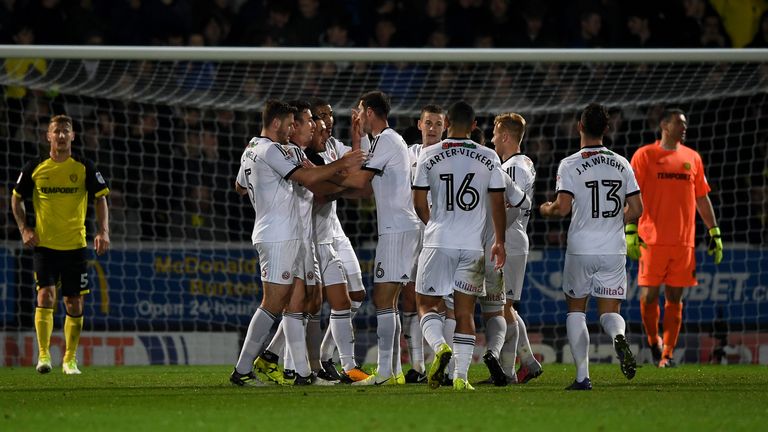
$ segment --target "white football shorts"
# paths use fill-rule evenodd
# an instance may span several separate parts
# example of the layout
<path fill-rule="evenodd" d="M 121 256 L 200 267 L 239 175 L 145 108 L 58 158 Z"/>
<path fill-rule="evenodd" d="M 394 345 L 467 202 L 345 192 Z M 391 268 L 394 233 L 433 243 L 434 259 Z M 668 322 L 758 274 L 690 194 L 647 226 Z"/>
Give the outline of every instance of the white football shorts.
<path fill-rule="evenodd" d="M 485 262 L 482 251 L 441 248 L 425 248 L 420 252 L 418 265 L 419 269 L 416 282 L 416 292 L 423 295 L 434 296 L 445 296 L 457 290 L 465 294 L 479 297 L 485 295 L 483 283 Z"/>
<path fill-rule="evenodd" d="M 415 280 L 415 275 L 412 273 L 414 260 L 418 253 L 417 253 L 420 242 L 420 231 L 419 229 L 399 233 L 383 234 L 379 236 L 375 254 L 374 283 L 379 283 L 396 282 L 405 283 Z"/>
<path fill-rule="evenodd" d="M 319 266 L 321 278 L 324 285 L 328 286 L 347 283 L 347 278 L 341 261 L 338 257 L 334 249 L 332 244 L 320 244 L 316 246 L 316 254 Z"/>
<path fill-rule="evenodd" d="M 260 265 L 262 282 L 286 285 L 292 285 L 294 277 L 298 277 L 300 272 L 303 274 L 303 257 L 300 258 L 301 246 L 301 241 L 297 239 L 285 241 L 256 243 L 254 246 L 258 254 Z"/>
<path fill-rule="evenodd" d="M 580 255 L 566 254 L 563 278 L 563 290 L 565 294 L 573 298 L 582 298 L 590 296 L 605 298 L 626 299 L 627 283 L 626 266 L 626 255 Z"/>

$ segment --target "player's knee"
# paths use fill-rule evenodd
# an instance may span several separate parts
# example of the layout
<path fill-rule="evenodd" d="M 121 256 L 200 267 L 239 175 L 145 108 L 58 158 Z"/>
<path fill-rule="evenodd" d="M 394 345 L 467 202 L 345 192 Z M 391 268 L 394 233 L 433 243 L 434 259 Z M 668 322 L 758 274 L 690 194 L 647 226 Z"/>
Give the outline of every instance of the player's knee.
<path fill-rule="evenodd" d="M 40 288 L 37 293 L 37 306 L 44 308 L 53 308 L 55 305 L 55 290 L 46 288 Z"/>
<path fill-rule="evenodd" d="M 79 316 L 83 315 L 83 296 L 74 296 L 72 297 L 64 297 L 64 301 L 67 314 L 71 316 Z"/>

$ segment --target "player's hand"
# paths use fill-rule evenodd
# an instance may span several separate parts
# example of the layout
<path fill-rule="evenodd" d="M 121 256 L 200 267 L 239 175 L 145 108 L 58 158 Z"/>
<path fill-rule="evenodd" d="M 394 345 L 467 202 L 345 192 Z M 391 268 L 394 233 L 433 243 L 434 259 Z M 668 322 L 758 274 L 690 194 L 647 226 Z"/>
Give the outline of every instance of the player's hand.
<path fill-rule="evenodd" d="M 345 153 L 340 160 L 342 165 L 343 169 L 351 169 L 360 168 L 364 161 L 366 156 L 364 152 L 358 149 Z"/>
<path fill-rule="evenodd" d="M 94 248 L 98 256 L 99 255 L 103 255 L 109 249 L 110 243 L 109 235 L 106 233 L 100 233 L 95 235 L 94 240 Z"/>
<path fill-rule="evenodd" d="M 639 236 L 637 226 L 636 224 L 626 224 L 625 229 L 626 247 L 627 251 L 626 253 L 629 258 L 633 260 L 637 260 L 641 257 L 642 253 L 641 248 L 647 248 L 646 244 L 642 240 Z"/>
<path fill-rule="evenodd" d="M 721 233 L 719 227 L 715 226 L 708 230 L 708 247 L 707 252 L 709 256 L 714 256 L 714 262 L 717 266 L 722 261 L 723 255 L 723 247 L 721 237 Z"/>
<path fill-rule="evenodd" d="M 36 233 L 34 229 L 29 227 L 25 227 L 22 232 L 22 239 L 24 246 L 29 248 L 33 248 L 39 244 L 39 238 Z"/>
<path fill-rule="evenodd" d="M 351 114 L 351 132 L 353 140 L 358 139 L 363 137 L 364 135 L 360 121 L 359 113 L 357 109 L 352 109 Z"/>
<path fill-rule="evenodd" d="M 502 269 L 504 265 L 506 258 L 506 254 L 504 244 L 500 242 L 494 242 L 491 249 L 491 259 L 494 264 L 494 268 L 498 271 Z"/>

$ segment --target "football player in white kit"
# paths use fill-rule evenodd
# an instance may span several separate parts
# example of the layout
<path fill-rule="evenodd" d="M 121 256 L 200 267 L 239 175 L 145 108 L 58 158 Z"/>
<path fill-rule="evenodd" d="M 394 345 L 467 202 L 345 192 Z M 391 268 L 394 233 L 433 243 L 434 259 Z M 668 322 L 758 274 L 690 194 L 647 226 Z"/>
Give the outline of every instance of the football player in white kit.
<path fill-rule="evenodd" d="M 298 206 L 293 189 L 293 180 L 309 187 L 332 177 L 338 171 L 355 167 L 363 161 L 362 152 L 351 152 L 338 162 L 320 167 L 304 168 L 288 148 L 288 138 L 292 131 L 296 109 L 282 101 L 268 100 L 262 113 L 263 125 L 260 137 L 253 138 L 243 153 L 238 174 L 235 183 L 235 190 L 241 195 L 248 195 L 255 213 L 252 241 L 259 255 L 263 288 L 262 303 L 251 319 L 239 357 L 234 370 L 230 376 L 230 382 L 239 386 L 263 384 L 253 372 L 253 362 L 261 350 L 274 322 L 287 305 L 293 290 L 293 285 L 302 265 L 301 250 L 301 229 Z"/>
<path fill-rule="evenodd" d="M 332 197 L 329 201 L 333 211 L 328 212 L 333 232 L 333 241 L 332 245 L 343 265 L 347 280 L 347 287 L 351 306 L 349 311 L 353 320 L 363 301 L 366 294 L 362 279 L 362 273 L 358 259 L 349 239 L 346 235 L 340 222 L 336 210 L 336 204 Z M 326 128 L 322 143 L 323 148 L 315 149 L 326 163 L 330 163 L 342 157 L 346 152 L 357 149 L 345 145 L 332 135 L 335 120 L 333 109 L 327 101 L 317 98 L 310 101 L 312 111 L 319 121 L 324 122 Z M 339 375 L 332 358 L 337 345 L 328 326 L 321 345 L 321 363 L 324 370 L 330 376 Z M 353 369 L 345 371 L 347 376 L 338 376 L 343 382 L 358 381 L 367 378 L 367 374 L 357 367 Z"/>
<path fill-rule="evenodd" d="M 531 203 L 533 199 L 533 185 L 536 175 L 532 161 L 520 152 L 520 144 L 525 133 L 526 121 L 520 114 L 512 113 L 499 114 L 494 120 L 493 136 L 491 140 L 502 163 L 501 167 L 507 175 L 505 179 L 516 187 L 507 186 L 507 223 L 505 249 L 507 256 L 501 276 L 489 268 L 489 255 L 486 249 L 486 271 L 485 288 L 488 294 L 480 300 L 485 324 L 487 351 L 482 358 L 492 375 L 485 383 L 491 382 L 499 387 L 518 381 L 515 372 L 515 355 L 518 343 L 518 317 L 512 302 L 519 302 L 525 276 L 525 266 L 528 255 L 528 236 L 526 229 L 531 212 Z M 486 244 L 490 244 L 493 238 L 490 221 L 486 225 Z M 530 359 L 538 366 L 536 376 L 541 375 L 541 366 L 531 354 Z M 510 192 L 521 190 L 523 194 L 522 201 Z M 530 353 L 530 348 L 526 334 L 524 339 Z"/>
<path fill-rule="evenodd" d="M 423 346 L 423 341 L 416 303 L 415 282 L 411 281 L 404 286 L 401 302 L 403 334 L 407 344 L 411 368 L 405 375 L 405 383 L 423 383 L 427 382 Z M 441 141 L 445 127 L 445 114 L 443 108 L 434 104 L 428 104 L 422 108 L 417 125 L 422 137 L 421 143 L 414 144 L 408 147 L 411 163 L 412 181 L 415 174 L 416 164 L 422 149 Z M 413 263 L 416 267 L 418 259 Z M 412 272 L 416 274 L 417 268 Z"/>
<path fill-rule="evenodd" d="M 624 157 L 606 148 L 601 141 L 608 127 L 608 112 L 604 106 L 593 102 L 582 111 L 578 126 L 580 137 L 580 150 L 559 163 L 556 185 L 557 201 L 541 204 L 540 211 L 544 217 L 564 217 L 572 212 L 568 235 L 563 277 L 563 288 L 568 308 L 566 324 L 568 339 L 576 367 L 576 379 L 566 390 L 592 390 L 588 367 L 589 335 L 586 320 L 587 299 L 591 296 L 596 298 L 601 327 L 612 338 L 622 373 L 630 380 L 635 376 L 636 363 L 625 336 L 625 321 L 619 313 L 622 300 L 626 299 L 627 287 L 626 268 L 626 243 L 623 228 L 626 221 L 638 219 L 643 210 L 639 187 L 630 164 Z"/>
<path fill-rule="evenodd" d="M 371 91 L 360 98 L 357 111 L 353 117 L 353 143 L 367 134 L 372 134 L 374 139 L 370 146 L 368 157 L 360 172 L 349 174 L 342 185 L 364 190 L 370 184 L 376 199 L 378 234 L 374 271 L 374 288 L 373 299 L 377 315 L 378 357 L 378 370 L 367 379 L 352 385 L 373 385 L 405 383 L 400 360 L 400 333 L 401 327 L 397 312 L 398 297 L 403 284 L 413 279 L 413 264 L 420 239 L 420 227 L 422 223 L 416 215 L 411 198 L 410 185 L 410 162 L 407 147 L 401 136 L 388 126 L 387 116 L 390 110 L 389 96 L 380 91 Z"/>
<path fill-rule="evenodd" d="M 298 203 L 301 232 L 303 262 L 290 301 L 283 314 L 283 318 L 272 340 L 266 350 L 255 362 L 256 369 L 274 381 L 281 382 L 280 377 L 275 375 L 271 366 L 277 354 L 285 349 L 283 383 L 294 383 L 303 384 L 301 377 L 310 377 L 309 381 L 314 382 L 315 375 L 309 375 L 308 370 L 315 372 L 320 369 L 319 354 L 320 340 L 317 336 L 314 346 L 309 335 L 314 324 L 319 334 L 319 318 L 318 314 L 322 301 L 320 287 L 320 271 L 315 253 L 313 219 L 313 191 L 322 191 L 326 189 L 335 189 L 336 185 L 320 183 L 309 188 L 295 183 L 293 189 Z M 304 150 L 311 141 L 316 129 L 308 103 L 300 100 L 288 102 L 297 109 L 290 138 L 289 150 L 301 164 L 305 165 L 307 160 Z M 320 377 L 318 384 L 324 383 L 324 377 Z M 293 357 L 294 352 L 299 354 L 298 358 Z M 287 327 L 295 333 L 286 332 Z"/>
<path fill-rule="evenodd" d="M 469 139 L 470 133 L 476 125 L 474 110 L 467 102 L 457 102 L 450 107 L 447 114 L 448 139 L 424 149 L 419 157 L 413 187 L 414 206 L 420 218 L 426 225 L 422 250 L 419 256 L 416 289 L 422 332 L 435 353 L 435 359 L 428 373 L 428 383 L 432 389 L 440 386 L 446 367 L 455 350 L 456 357 L 453 387 L 457 390 L 473 390 L 467 379 L 468 369 L 471 362 L 475 343 L 474 310 L 476 299 L 485 294 L 483 285 L 485 261 L 483 249 L 483 237 L 487 211 L 493 214 L 495 241 L 491 248 L 494 264 L 497 270 L 503 266 L 505 258 L 504 245 L 506 218 L 504 204 L 505 181 L 499 158 L 493 151 Z M 445 342 L 439 310 L 443 297 L 452 292 L 454 296 L 454 311 L 456 318 L 456 330 L 452 348 Z M 426 199 L 429 191 L 432 198 L 432 207 Z"/>

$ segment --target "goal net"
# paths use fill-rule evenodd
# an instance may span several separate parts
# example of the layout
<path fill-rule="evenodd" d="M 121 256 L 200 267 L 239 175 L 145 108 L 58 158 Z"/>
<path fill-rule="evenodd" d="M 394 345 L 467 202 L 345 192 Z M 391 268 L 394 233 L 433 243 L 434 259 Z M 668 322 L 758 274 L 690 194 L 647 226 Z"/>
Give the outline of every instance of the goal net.
<path fill-rule="evenodd" d="M 588 102 L 597 101 L 611 108 L 610 131 L 604 141 L 629 159 L 639 146 L 657 139 L 659 114 L 666 107 L 682 107 L 689 119 L 687 143 L 702 154 L 725 244 L 725 259 L 716 267 L 705 253 L 703 224 L 697 221 L 697 286 L 686 291 L 683 330 L 675 357 L 683 362 L 768 363 L 768 66 L 766 50 L 627 51 L 619 50 L 418 50 L 232 49 L 0 46 L 0 84 L 5 86 L 5 98 L 0 101 L 0 149 L 4 186 L 0 194 L 5 209 L 0 260 L 0 344 L 5 366 L 34 362 L 34 290 L 30 251 L 22 249 L 9 204 L 12 188 L 24 162 L 48 153 L 45 131 L 49 117 L 63 112 L 75 118 L 75 151 L 95 161 L 109 182 L 112 249 L 106 256 L 91 258 L 91 295 L 87 298 L 81 360 L 95 364 L 152 364 L 229 363 L 237 353 L 239 340 L 261 298 L 258 258 L 249 241 L 254 216 L 250 204 L 232 191 L 242 148 L 261 128 L 259 113 L 266 98 L 290 99 L 320 97 L 332 103 L 336 117 L 335 136 L 348 143 L 350 110 L 363 92 L 378 88 L 392 95 L 391 125 L 411 144 L 421 141 L 415 124 L 422 105 L 466 100 L 478 110 L 478 124 L 489 140 L 495 114 L 512 110 L 523 115 L 530 126 L 522 150 L 533 159 L 537 172 L 535 205 L 552 198 L 558 161 L 578 149 L 577 114 Z M 527 323 L 533 348 L 543 362 L 571 362 L 564 330 L 566 308 L 560 287 L 568 222 L 546 221 L 535 212 L 528 227 L 532 245 L 519 312 Z M 359 257 L 366 286 L 371 289 L 376 222 L 373 200 L 340 200 L 338 213 Z M 631 344 L 642 360 L 650 359 L 640 320 L 635 262 L 628 262 L 629 290 L 623 309 Z M 375 359 L 375 313 L 367 301 L 356 319 L 359 358 Z M 614 352 L 593 311 L 588 316 L 592 361 L 611 361 Z M 59 347 L 63 307 L 58 308 L 53 344 Z M 484 353 L 482 327 L 479 321 L 477 355 Z"/>

